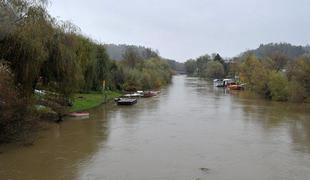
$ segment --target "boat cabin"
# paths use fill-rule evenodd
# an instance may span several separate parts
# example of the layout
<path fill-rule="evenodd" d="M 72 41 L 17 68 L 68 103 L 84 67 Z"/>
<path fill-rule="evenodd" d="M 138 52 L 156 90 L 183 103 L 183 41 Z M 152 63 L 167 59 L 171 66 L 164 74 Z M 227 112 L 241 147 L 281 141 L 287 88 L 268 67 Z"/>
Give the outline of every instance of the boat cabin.
<path fill-rule="evenodd" d="M 223 82 L 223 87 L 226 87 L 230 85 L 236 84 L 234 80 L 232 79 L 224 79 Z"/>
<path fill-rule="evenodd" d="M 217 87 L 224 87 L 223 84 L 223 80 L 221 79 L 214 79 L 213 82 L 214 86 Z"/>
<path fill-rule="evenodd" d="M 227 86 L 235 84 L 235 81 L 232 79 L 215 79 L 213 80 L 214 86 L 219 87 L 227 87 Z"/>

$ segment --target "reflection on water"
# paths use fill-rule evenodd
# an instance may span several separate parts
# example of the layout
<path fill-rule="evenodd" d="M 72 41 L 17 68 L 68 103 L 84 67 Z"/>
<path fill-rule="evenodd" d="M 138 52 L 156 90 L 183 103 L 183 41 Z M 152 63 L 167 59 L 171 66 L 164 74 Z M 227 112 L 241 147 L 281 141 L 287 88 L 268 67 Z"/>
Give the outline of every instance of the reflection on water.
<path fill-rule="evenodd" d="M 92 154 L 96 152 L 99 148 L 104 147 L 105 142 L 108 137 L 109 127 L 109 122 L 106 120 L 107 116 L 106 111 L 104 108 L 99 111 L 93 110 L 97 113 L 93 113 L 89 120 L 69 120 L 61 124 L 55 124 L 47 131 L 43 131 L 38 141 L 36 141 L 34 146 L 26 147 L 17 147 L 14 145 L 9 145 L 9 147 L 1 147 L 0 162 L 0 179 L 39 179 L 37 180 L 46 179 L 75 179 L 76 174 L 79 166 L 88 162 Z"/>
<path fill-rule="evenodd" d="M 310 175 L 310 105 L 271 102 L 256 98 L 245 92 L 230 92 L 220 88 L 214 88 L 209 82 L 196 78 L 177 76 L 173 78 L 173 84 L 163 89 L 159 97 L 142 99 L 135 106 L 125 107 L 118 107 L 112 103 L 91 110 L 90 120 L 79 120 L 69 119 L 59 125 L 53 125 L 51 129 L 41 133 L 40 139 L 31 147 L 17 147 L 13 145 L 0 147 L 0 179 L 68 179 L 87 180 L 100 179 L 117 180 L 121 179 L 132 180 L 190 180 L 198 178 L 211 180 L 246 179 L 262 180 L 267 179 L 308 179 Z M 208 171 L 200 170 L 207 167 Z"/>
<path fill-rule="evenodd" d="M 242 93 L 234 100 L 240 102 L 240 104 L 246 104 L 246 106 L 243 106 L 244 113 L 246 117 L 252 117 L 251 119 L 262 125 L 264 131 L 268 131 L 272 132 L 276 129 L 285 129 L 287 130 L 286 134 L 290 136 L 290 140 L 293 146 L 292 147 L 294 150 L 306 153 L 310 153 L 310 108 L 309 104 L 298 104 L 290 103 L 272 102 L 261 100 L 252 101 L 248 99 L 242 99 Z"/>

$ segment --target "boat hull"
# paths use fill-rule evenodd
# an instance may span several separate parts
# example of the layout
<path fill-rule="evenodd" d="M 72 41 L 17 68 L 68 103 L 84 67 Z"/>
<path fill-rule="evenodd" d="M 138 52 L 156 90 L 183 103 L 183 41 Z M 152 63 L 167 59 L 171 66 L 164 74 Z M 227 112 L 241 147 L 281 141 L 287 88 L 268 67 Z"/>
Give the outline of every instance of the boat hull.
<path fill-rule="evenodd" d="M 159 91 L 146 91 L 148 92 L 144 92 L 143 97 L 146 98 L 155 96 L 159 94 Z"/>
<path fill-rule="evenodd" d="M 72 117 L 88 117 L 90 114 L 87 112 L 73 112 L 75 113 L 70 113 L 69 116 Z"/>
<path fill-rule="evenodd" d="M 121 99 L 123 98 L 119 99 L 120 100 L 116 101 L 117 105 L 133 105 L 137 103 L 137 99 Z"/>
<path fill-rule="evenodd" d="M 232 85 L 228 86 L 229 90 L 244 90 L 244 87 L 240 85 Z"/>

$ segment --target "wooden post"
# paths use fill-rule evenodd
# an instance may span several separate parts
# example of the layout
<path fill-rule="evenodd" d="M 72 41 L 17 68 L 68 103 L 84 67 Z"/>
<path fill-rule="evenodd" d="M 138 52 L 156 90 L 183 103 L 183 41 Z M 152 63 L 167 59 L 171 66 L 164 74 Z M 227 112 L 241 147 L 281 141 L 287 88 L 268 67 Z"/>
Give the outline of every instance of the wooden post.
<path fill-rule="evenodd" d="M 102 88 L 104 95 L 104 103 L 106 103 L 107 99 L 106 90 L 105 92 L 106 87 L 105 89 L 106 83 L 106 82 L 104 79 L 102 83 Z"/>

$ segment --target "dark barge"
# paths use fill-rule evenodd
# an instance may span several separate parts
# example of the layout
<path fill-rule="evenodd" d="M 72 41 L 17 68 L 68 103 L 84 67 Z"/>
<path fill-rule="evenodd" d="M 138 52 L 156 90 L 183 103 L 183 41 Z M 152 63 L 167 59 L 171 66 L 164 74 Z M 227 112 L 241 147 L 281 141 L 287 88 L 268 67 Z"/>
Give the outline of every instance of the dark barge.
<path fill-rule="evenodd" d="M 137 99 L 127 98 L 118 98 L 116 100 L 115 98 L 115 102 L 118 104 L 116 105 L 133 105 L 137 103 Z"/>

